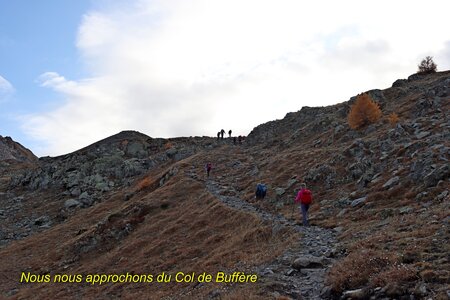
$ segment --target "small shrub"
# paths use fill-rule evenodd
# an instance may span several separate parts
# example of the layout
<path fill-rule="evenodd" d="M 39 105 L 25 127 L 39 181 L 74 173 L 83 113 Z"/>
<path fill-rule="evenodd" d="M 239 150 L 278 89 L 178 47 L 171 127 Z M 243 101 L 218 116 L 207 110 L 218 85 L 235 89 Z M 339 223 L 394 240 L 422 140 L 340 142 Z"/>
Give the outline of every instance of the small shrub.
<path fill-rule="evenodd" d="M 432 270 L 428 269 L 420 272 L 420 277 L 426 282 L 438 282 L 438 276 L 436 272 Z"/>
<path fill-rule="evenodd" d="M 426 56 L 420 63 L 418 66 L 418 70 L 417 73 L 420 74 L 426 74 L 435 73 L 437 70 L 437 66 L 434 62 L 433 59 L 434 58 L 430 56 Z"/>
<path fill-rule="evenodd" d="M 388 120 L 391 125 L 394 126 L 399 122 L 399 117 L 396 113 L 392 113 L 388 116 Z"/>
<path fill-rule="evenodd" d="M 165 143 L 164 145 L 164 149 L 167 150 L 172 148 L 173 147 L 173 143 L 169 141 L 170 142 Z"/>
<path fill-rule="evenodd" d="M 153 182 L 150 177 L 145 177 L 145 178 L 138 182 L 137 186 L 137 190 L 140 191 L 151 186 L 153 183 Z"/>
<path fill-rule="evenodd" d="M 349 126 L 353 129 L 359 129 L 370 124 L 374 123 L 379 120 L 382 114 L 378 104 L 374 102 L 368 94 L 365 93 L 358 96 L 355 102 L 352 106 L 348 116 L 348 120 Z"/>
<path fill-rule="evenodd" d="M 412 268 L 403 264 L 398 264 L 396 263 L 386 270 L 374 275 L 371 281 L 371 285 L 375 287 L 378 286 L 384 286 L 390 283 L 394 283 L 401 284 L 412 281 L 418 279 L 418 276 L 416 275 L 416 271 Z"/>
<path fill-rule="evenodd" d="M 370 283 L 373 277 L 390 268 L 395 262 L 393 256 L 386 253 L 373 250 L 365 250 L 361 249 L 353 252 L 333 266 L 330 271 L 328 277 L 328 282 L 331 286 L 333 291 L 340 294 L 344 290 L 360 288 Z"/>

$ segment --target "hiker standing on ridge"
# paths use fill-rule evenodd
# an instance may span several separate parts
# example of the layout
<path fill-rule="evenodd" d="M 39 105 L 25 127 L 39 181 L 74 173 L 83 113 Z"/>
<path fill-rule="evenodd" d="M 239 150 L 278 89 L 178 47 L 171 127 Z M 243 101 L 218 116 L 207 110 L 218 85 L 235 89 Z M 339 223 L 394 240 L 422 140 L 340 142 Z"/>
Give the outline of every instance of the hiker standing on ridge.
<path fill-rule="evenodd" d="M 232 130 L 230 129 L 228 133 L 229 134 L 229 138 L 231 138 Z"/>
<path fill-rule="evenodd" d="M 217 134 L 217 140 L 221 139 L 220 138 L 221 131 L 220 133 L 220 130 Z"/>
<path fill-rule="evenodd" d="M 310 205 L 312 201 L 312 198 L 311 191 L 306 188 L 306 184 L 302 182 L 301 187 L 301 188 L 297 195 L 295 199 L 295 203 L 300 203 L 300 209 L 302 214 L 303 224 L 305 226 L 309 226 L 308 217 L 308 210 Z"/>
<path fill-rule="evenodd" d="M 209 177 L 211 169 L 212 169 L 212 164 L 213 163 L 209 162 L 205 165 L 205 168 L 207 173 L 207 177 Z"/>
<path fill-rule="evenodd" d="M 221 136 L 221 139 L 225 138 L 224 137 L 225 130 L 223 129 L 222 128 L 220 132 Z"/>

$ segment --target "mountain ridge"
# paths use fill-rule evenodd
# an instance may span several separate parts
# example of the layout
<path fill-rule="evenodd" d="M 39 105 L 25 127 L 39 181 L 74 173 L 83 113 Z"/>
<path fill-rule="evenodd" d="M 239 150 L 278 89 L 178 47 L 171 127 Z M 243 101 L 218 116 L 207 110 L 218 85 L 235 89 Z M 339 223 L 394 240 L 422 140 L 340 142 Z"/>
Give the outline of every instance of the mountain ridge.
<path fill-rule="evenodd" d="M 385 118 L 360 130 L 352 130 L 347 124 L 347 115 L 356 97 L 333 106 L 314 108 L 304 107 L 300 111 L 288 113 L 282 120 L 270 121 L 254 128 L 242 145 L 233 145 L 232 139 L 197 137 L 154 139 L 135 131 L 124 131 L 64 156 L 40 158 L 38 167 L 7 171 L 8 184 L 0 187 L 1 202 L 0 215 L 4 222 L 0 238 L 0 256 L 5 257 L 5 277 L 15 276 L 24 270 L 41 274 L 68 272 L 122 272 L 179 271 L 214 272 L 224 270 L 259 274 L 260 281 L 255 285 L 188 284 L 180 285 L 127 285 L 85 286 L 72 284 L 69 292 L 64 285 L 46 284 L 19 284 L 13 279 L 0 284 L 0 293 L 18 298 L 32 295 L 101 298 L 121 297 L 236 299 L 244 297 L 258 299 L 318 299 L 369 299 L 427 298 L 446 299 L 450 280 L 448 253 L 449 197 L 450 121 L 447 114 L 450 108 L 450 71 L 426 75 L 413 75 L 406 79 L 396 80 L 390 88 L 366 92 L 381 106 Z M 311 210 L 311 229 L 297 226 L 299 215 L 292 203 L 300 182 L 306 182 L 315 195 Z M 254 187 L 260 181 L 268 185 L 268 195 L 264 201 L 254 201 Z M 213 161 L 212 178 L 205 177 L 204 164 Z M 393 112 L 399 115 L 399 122 L 391 125 L 385 117 Z"/>

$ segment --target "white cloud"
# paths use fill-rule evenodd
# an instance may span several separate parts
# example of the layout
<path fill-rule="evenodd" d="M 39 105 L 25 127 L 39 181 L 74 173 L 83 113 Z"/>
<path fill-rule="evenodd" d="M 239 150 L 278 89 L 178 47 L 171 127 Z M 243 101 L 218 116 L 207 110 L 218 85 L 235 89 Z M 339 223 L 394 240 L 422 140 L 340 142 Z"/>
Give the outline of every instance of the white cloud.
<path fill-rule="evenodd" d="M 438 64 L 438 71 L 441 70 L 448 70 L 450 65 L 450 36 L 449 38 L 443 46 L 441 50 L 439 51 L 434 59 Z"/>
<path fill-rule="evenodd" d="M 388 87 L 394 80 L 415 72 L 418 61 L 425 55 L 444 55 L 449 25 L 447 1 L 429 1 L 426 5 L 434 10 L 432 14 L 424 13 L 422 1 L 394 2 L 386 0 L 370 3 L 353 0 L 335 1 L 321 0 L 310 2 L 284 0 L 270 1 L 231 0 L 157 1 L 135 0 L 100 8 L 85 15 L 79 29 L 77 43 L 81 57 L 92 78 L 77 80 L 68 80 L 53 71 L 40 76 L 41 85 L 59 92 L 64 100 L 59 108 L 44 114 L 31 115 L 24 127 L 31 135 L 48 142 L 48 154 L 60 154 L 71 151 L 124 129 L 136 129 L 152 136 L 213 135 L 222 128 L 246 135 L 255 125 L 283 116 L 304 106 L 326 105 L 346 100 L 351 96 L 367 89 Z M 441 69 L 450 68 L 448 58 L 444 63 L 437 62 Z"/>
<path fill-rule="evenodd" d="M 14 91 L 14 88 L 10 82 L 0 75 L 0 103 L 7 101 Z"/>

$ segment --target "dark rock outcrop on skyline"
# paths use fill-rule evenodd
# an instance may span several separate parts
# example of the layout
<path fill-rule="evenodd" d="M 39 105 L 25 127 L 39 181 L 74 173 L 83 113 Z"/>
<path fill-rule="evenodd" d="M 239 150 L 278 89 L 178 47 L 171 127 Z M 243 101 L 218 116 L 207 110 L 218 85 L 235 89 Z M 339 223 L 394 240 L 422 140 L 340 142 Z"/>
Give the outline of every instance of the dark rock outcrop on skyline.
<path fill-rule="evenodd" d="M 38 159 L 31 151 L 20 144 L 21 143 L 15 142 L 10 136 L 2 137 L 0 134 L 0 161 L 6 161 L 29 162 L 34 162 Z"/>

